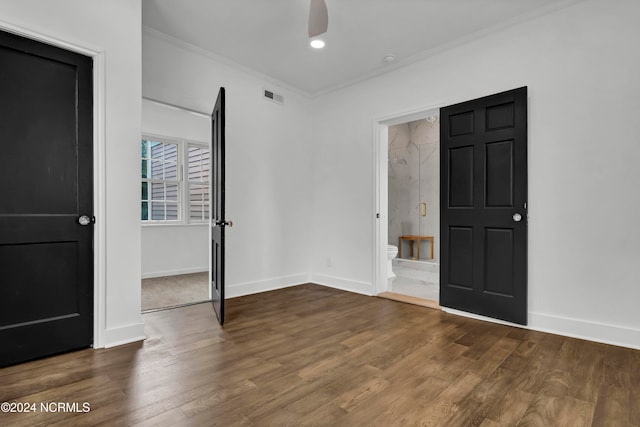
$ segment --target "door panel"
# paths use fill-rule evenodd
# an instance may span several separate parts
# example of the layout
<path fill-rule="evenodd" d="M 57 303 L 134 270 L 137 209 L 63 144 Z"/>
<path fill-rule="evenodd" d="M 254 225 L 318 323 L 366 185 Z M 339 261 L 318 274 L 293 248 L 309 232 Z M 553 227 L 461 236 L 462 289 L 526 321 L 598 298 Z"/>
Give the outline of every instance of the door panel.
<path fill-rule="evenodd" d="M 441 112 L 441 284 L 440 305 L 522 324 L 527 322 L 526 244 L 527 240 L 526 208 L 527 192 L 527 91 L 526 87 L 443 108 Z M 523 218 L 517 223 L 512 216 L 517 213 Z"/>
<path fill-rule="evenodd" d="M 78 247 L 77 242 L 47 242 L 12 245 L 6 244 L 0 246 L 0 257 L 3 261 L 3 275 L 12 278 L 14 282 L 22 284 L 18 289 L 8 286 L 1 286 L 0 291 L 0 298 L 14 310 L 4 310 L 0 312 L 0 327 L 62 316 L 76 312 L 78 305 L 78 295 L 76 291 L 78 287 L 77 273 Z M 41 285 L 49 282 L 59 284 L 55 288 Z M 56 304 L 51 303 L 56 300 Z"/>
<path fill-rule="evenodd" d="M 226 224 L 225 217 L 225 88 L 220 89 L 212 115 L 212 147 L 211 154 L 212 158 L 211 189 L 211 245 L 212 269 L 211 273 L 212 303 L 220 325 L 224 324 L 225 306 L 225 228 Z"/>
<path fill-rule="evenodd" d="M 449 283 L 451 286 L 455 286 L 467 289 L 472 289 L 473 283 L 473 278 L 472 274 L 473 270 L 472 262 L 473 246 L 473 230 L 469 227 L 450 227 L 448 236 L 450 244 L 447 258 L 449 265 L 449 270 L 451 273 Z"/>
<path fill-rule="evenodd" d="M 474 111 L 473 110 L 469 111 L 464 111 L 453 114 L 449 117 L 448 124 L 448 132 L 450 136 L 460 136 L 464 135 L 473 134 L 474 124 Z"/>
<path fill-rule="evenodd" d="M 2 103 L 2 116 L 15 132 L 13 141 L 8 140 L 3 144 L 4 160 L 0 162 L 6 176 L 12 176 L 12 180 L 0 181 L 0 194 L 11 194 L 12 198 L 8 204 L 0 204 L 0 213 L 13 214 L 45 214 L 66 213 L 77 209 L 76 204 L 77 171 L 75 164 L 75 140 L 67 137 L 74 133 L 76 117 L 73 108 L 56 108 L 58 104 L 75 106 L 75 67 L 49 59 L 18 52 L 5 47 L 0 54 L 2 58 L 3 95 L 9 98 Z M 22 183 L 22 191 L 18 192 L 11 190 L 16 181 Z M 15 162 L 10 159 L 30 159 L 24 162 Z M 9 102 L 15 100 L 25 99 L 25 102 Z"/>
<path fill-rule="evenodd" d="M 457 147 L 450 150 L 449 155 L 449 179 L 450 183 L 449 192 L 449 207 L 473 207 L 473 171 L 474 155 L 473 146 L 466 147 Z"/>
<path fill-rule="evenodd" d="M 92 345 L 93 337 L 93 225 L 82 226 L 77 222 L 80 215 L 93 216 L 93 202 L 92 59 L 87 57 L 0 31 L 0 118 L 0 194 L 4 195 L 0 208 L 0 343 L 0 366 Z"/>
<path fill-rule="evenodd" d="M 513 296 L 513 274 L 514 234 L 512 229 L 500 229 L 487 227 L 485 230 L 485 262 L 484 269 L 485 273 L 484 286 L 484 291 L 487 292 L 505 296 Z"/>
<path fill-rule="evenodd" d="M 485 159 L 486 207 L 513 207 L 513 166 L 514 162 L 513 155 L 513 140 L 508 141 L 502 141 L 486 144 Z"/>

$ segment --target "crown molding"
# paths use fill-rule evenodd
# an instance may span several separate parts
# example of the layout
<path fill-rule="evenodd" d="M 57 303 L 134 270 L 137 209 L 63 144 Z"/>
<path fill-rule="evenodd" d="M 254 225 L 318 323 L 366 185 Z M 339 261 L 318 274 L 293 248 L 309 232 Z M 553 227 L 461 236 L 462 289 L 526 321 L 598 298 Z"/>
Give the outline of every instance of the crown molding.
<path fill-rule="evenodd" d="M 251 68 L 238 63 L 228 58 L 174 37 L 148 26 L 142 25 L 142 32 L 150 37 L 161 40 L 174 46 L 197 55 L 202 56 L 214 61 L 218 62 L 235 69 L 241 71 L 250 76 L 258 79 L 265 83 L 271 84 L 285 90 L 289 91 L 306 98 L 310 98 L 311 94 L 297 87 L 292 86 L 282 81 L 255 70 Z"/>
<path fill-rule="evenodd" d="M 310 98 L 317 98 L 348 87 L 353 86 L 400 69 L 407 67 L 426 60 L 439 54 L 463 45 L 469 44 L 479 39 L 485 38 L 521 24 L 528 22 L 585 1 L 586 0 L 561 0 L 554 3 L 527 13 L 522 14 L 500 23 L 477 31 L 412 55 L 408 57 L 400 59 L 396 63 L 387 65 L 383 68 L 379 68 L 355 78 L 346 81 L 309 94 Z"/>

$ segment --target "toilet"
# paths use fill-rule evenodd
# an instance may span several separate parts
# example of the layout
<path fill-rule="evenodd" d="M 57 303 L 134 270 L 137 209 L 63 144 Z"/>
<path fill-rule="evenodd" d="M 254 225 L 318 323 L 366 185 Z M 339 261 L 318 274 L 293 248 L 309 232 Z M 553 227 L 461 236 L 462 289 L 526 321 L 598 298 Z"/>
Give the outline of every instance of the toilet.
<path fill-rule="evenodd" d="M 392 245 L 388 245 L 388 253 L 387 251 L 388 263 L 387 269 L 388 279 L 391 279 L 396 277 L 397 276 L 393 273 L 392 266 L 392 260 L 397 256 L 398 250 L 397 246 Z"/>

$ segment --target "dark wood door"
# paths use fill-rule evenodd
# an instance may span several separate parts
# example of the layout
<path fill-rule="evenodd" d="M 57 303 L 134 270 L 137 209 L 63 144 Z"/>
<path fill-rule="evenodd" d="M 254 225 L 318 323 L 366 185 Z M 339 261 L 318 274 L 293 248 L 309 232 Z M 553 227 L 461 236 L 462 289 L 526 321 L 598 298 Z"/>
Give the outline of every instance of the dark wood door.
<path fill-rule="evenodd" d="M 225 88 L 220 88 L 212 116 L 212 143 L 211 156 L 212 160 L 211 187 L 211 262 L 212 269 L 211 273 L 212 303 L 220 325 L 224 324 L 225 303 L 225 227 L 231 224 L 225 220 Z"/>
<path fill-rule="evenodd" d="M 93 199 L 92 62 L 91 58 L 4 32 L 0 33 L 0 198 L 0 366 L 93 345 Z M 80 225 L 79 218 L 86 214 L 87 226 Z"/>
<path fill-rule="evenodd" d="M 527 87 L 517 89 L 447 107 L 441 110 L 441 267 L 440 305 L 520 324 L 527 324 Z"/>

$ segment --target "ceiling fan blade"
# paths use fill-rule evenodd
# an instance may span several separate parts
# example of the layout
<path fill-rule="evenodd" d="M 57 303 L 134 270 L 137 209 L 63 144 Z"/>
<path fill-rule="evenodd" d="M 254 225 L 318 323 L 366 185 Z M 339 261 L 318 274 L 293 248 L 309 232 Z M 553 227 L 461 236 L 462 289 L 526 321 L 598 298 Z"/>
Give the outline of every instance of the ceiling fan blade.
<path fill-rule="evenodd" d="M 310 5 L 309 15 L 308 34 L 310 38 L 315 37 L 326 32 L 328 27 L 328 14 L 326 5 L 324 0 L 311 0 Z"/>

